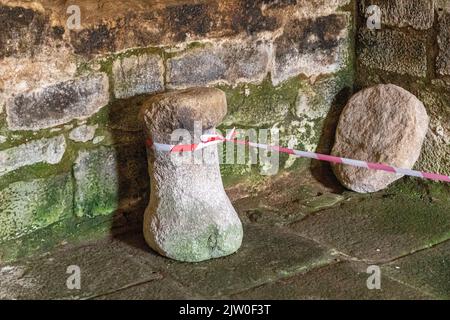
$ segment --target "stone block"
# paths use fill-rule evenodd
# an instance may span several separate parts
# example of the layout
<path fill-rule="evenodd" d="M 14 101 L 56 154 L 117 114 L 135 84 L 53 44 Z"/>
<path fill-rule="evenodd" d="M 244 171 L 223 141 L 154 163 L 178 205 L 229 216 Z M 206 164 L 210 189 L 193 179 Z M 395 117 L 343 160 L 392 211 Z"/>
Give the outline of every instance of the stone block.
<path fill-rule="evenodd" d="M 109 83 L 107 75 L 102 73 L 98 73 L 62 82 L 19 94 L 9 99 L 6 104 L 8 126 L 12 130 L 38 130 L 60 125 L 75 119 L 84 119 L 94 114 L 109 102 Z"/>
<path fill-rule="evenodd" d="M 439 299 L 450 299 L 450 242 L 447 241 L 432 248 L 408 256 L 391 263 L 383 268 L 383 272 L 387 274 L 391 277 L 402 283 L 406 283 L 412 287 L 419 288 L 424 291 L 434 295 Z"/>
<path fill-rule="evenodd" d="M 421 197 L 421 192 L 417 185 L 413 183 L 409 186 L 403 182 L 398 182 L 392 189 L 385 194 L 377 194 L 370 197 L 356 197 L 342 203 L 338 207 L 322 211 L 318 214 L 291 225 L 293 229 L 301 235 L 315 240 L 324 245 L 335 248 L 346 255 L 362 260 L 376 263 L 390 261 L 408 254 L 428 247 L 433 244 L 449 239 L 450 213 L 448 209 L 449 201 L 449 191 L 442 190 L 442 201 L 436 197 L 436 201 L 424 201 Z"/>
<path fill-rule="evenodd" d="M 22 167 L 32 165 L 37 163 L 58 164 L 62 159 L 66 150 L 66 142 L 64 136 L 59 136 L 47 139 L 42 139 L 29 142 L 6 150 L 0 151 L 0 176 L 16 170 Z"/>
<path fill-rule="evenodd" d="M 437 72 L 441 75 L 446 76 L 450 76 L 450 44 L 449 46 L 450 40 L 450 11 L 442 14 L 439 18 L 439 27 L 438 40 L 439 52 L 437 60 Z"/>
<path fill-rule="evenodd" d="M 69 173 L 49 178 L 18 182 L 12 184 L 0 191 L 0 241 L 12 239 L 25 235 L 38 229 L 46 227 L 65 218 L 70 217 L 72 213 L 73 195 L 72 179 Z"/>
<path fill-rule="evenodd" d="M 270 43 L 261 40 L 257 42 L 244 40 L 240 41 L 235 40 L 218 43 L 207 44 L 203 47 L 194 49 L 182 55 L 172 58 L 167 61 L 167 82 L 169 87 L 174 88 L 182 88 L 191 87 L 221 83 L 230 84 L 235 84 L 241 82 L 261 82 L 267 74 L 270 57 Z"/>
<path fill-rule="evenodd" d="M 277 38 L 274 43 L 274 64 L 272 72 L 272 82 L 276 85 L 292 77 L 302 74 L 308 76 L 317 76 L 321 74 L 332 73 L 338 71 L 346 64 L 349 57 L 349 51 L 348 32 L 350 25 L 350 17 L 346 14 L 333 14 L 325 17 L 298 19 L 291 20 L 286 26 L 282 35 Z"/>
<path fill-rule="evenodd" d="M 401 31 L 384 29 L 380 31 L 371 31 L 367 29 L 361 29 L 358 36 L 358 47 L 357 52 L 359 64 L 369 68 L 382 70 L 403 75 L 409 75 L 415 77 L 425 77 L 427 73 L 427 55 L 426 40 L 423 36 L 417 35 L 407 34 Z"/>
<path fill-rule="evenodd" d="M 93 217 L 101 215 L 108 215 L 113 214 L 116 210 L 132 208 L 140 202 L 146 200 L 148 192 L 148 180 L 145 147 L 132 145 L 134 146 L 112 147 L 102 147 L 92 150 L 86 150 L 80 151 L 74 166 L 74 173 L 76 185 L 75 196 L 75 212 L 77 216 L 84 216 Z"/>
<path fill-rule="evenodd" d="M 387 25 L 397 27 L 411 27 L 418 30 L 424 30 L 429 29 L 433 26 L 434 20 L 434 0 L 364 0 L 359 2 L 362 15 L 365 16 L 366 9 L 371 5 L 376 5 L 380 7 L 381 11 L 381 23 Z"/>
<path fill-rule="evenodd" d="M 232 296 L 232 299 L 263 300 L 267 299 L 293 300 L 374 300 L 407 299 L 430 299 L 431 297 L 426 294 L 388 278 L 382 274 L 380 290 L 369 290 L 367 287 L 367 280 L 370 275 L 366 273 L 367 266 L 362 263 L 344 262 L 339 262 L 302 274 L 289 278 L 284 279 L 255 288 L 249 290 Z"/>
<path fill-rule="evenodd" d="M 122 58 L 115 61 L 112 68 L 114 83 L 114 89 L 115 97 L 121 99 L 129 98 L 141 94 L 148 94 L 165 90 L 164 89 L 164 80 L 163 76 L 164 70 L 163 60 L 158 55 L 148 54 L 149 55 L 131 56 Z"/>

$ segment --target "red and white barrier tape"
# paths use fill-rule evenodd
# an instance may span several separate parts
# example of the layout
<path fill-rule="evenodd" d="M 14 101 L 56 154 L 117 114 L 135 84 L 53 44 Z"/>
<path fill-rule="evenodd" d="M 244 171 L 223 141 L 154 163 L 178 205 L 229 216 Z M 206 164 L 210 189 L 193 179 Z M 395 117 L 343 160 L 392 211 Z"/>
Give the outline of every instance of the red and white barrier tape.
<path fill-rule="evenodd" d="M 201 142 L 197 144 L 176 145 L 172 145 L 155 143 L 150 140 L 147 141 L 148 147 L 154 147 L 157 151 L 176 152 L 191 152 L 203 149 L 203 148 L 220 143 L 231 142 L 252 147 L 284 153 L 301 158 L 308 158 L 331 163 L 350 165 L 350 166 L 389 172 L 394 174 L 399 174 L 427 179 L 437 181 L 450 182 L 450 176 L 440 174 L 424 172 L 403 168 L 399 168 L 389 165 L 378 163 L 374 163 L 322 154 L 297 150 L 281 147 L 244 141 L 235 139 L 236 133 L 235 128 L 225 137 L 216 134 L 204 135 L 200 138 Z"/>

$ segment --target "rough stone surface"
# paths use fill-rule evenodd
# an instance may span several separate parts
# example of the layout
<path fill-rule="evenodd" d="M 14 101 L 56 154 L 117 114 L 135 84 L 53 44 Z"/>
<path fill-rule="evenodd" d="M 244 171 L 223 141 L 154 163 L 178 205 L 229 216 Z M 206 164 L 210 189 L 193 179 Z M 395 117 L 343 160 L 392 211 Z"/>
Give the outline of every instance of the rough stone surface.
<path fill-rule="evenodd" d="M 148 94 L 165 90 L 164 89 L 164 80 L 163 78 L 164 68 L 162 59 L 158 55 L 150 55 L 131 56 L 116 60 L 113 65 L 112 69 L 114 81 L 114 92 L 116 98 L 123 99 L 142 94 Z"/>
<path fill-rule="evenodd" d="M 70 216 L 72 212 L 73 192 L 72 181 L 70 175 L 60 175 L 54 177 L 23 182 L 17 182 L 12 184 L 0 191 L 0 241 L 16 238 L 37 229 L 45 227 Z"/>
<path fill-rule="evenodd" d="M 333 155 L 341 157 L 391 165 L 401 168 L 411 169 L 419 157 L 424 139 L 428 130 L 429 118 L 423 105 L 413 94 L 395 85 L 378 85 L 361 91 L 353 96 L 343 111 L 340 118 L 336 133 L 335 144 L 332 151 Z M 385 188 L 393 182 L 399 179 L 401 175 L 385 172 L 353 167 L 345 165 L 332 165 L 338 179 L 345 187 L 358 192 L 374 192 Z"/>
<path fill-rule="evenodd" d="M 282 175 L 274 182 L 271 178 L 264 182 L 269 188 L 265 192 L 255 191 L 251 184 L 236 186 L 228 190 L 231 199 L 248 199 L 256 204 L 273 206 L 280 211 L 270 213 L 281 218 L 284 213 L 290 214 L 288 201 L 293 208 L 302 209 L 302 203 L 312 202 L 327 193 L 327 188 L 347 198 L 327 210 L 307 215 L 293 226 L 296 232 L 311 231 L 304 237 L 286 227 L 275 227 L 252 222 L 244 225 L 245 233 L 242 248 L 235 254 L 222 258 L 194 264 L 183 263 L 164 258 L 149 248 L 138 229 L 108 239 L 65 245 L 84 231 L 98 228 L 90 221 L 80 225 L 80 219 L 76 219 L 70 234 L 62 233 L 65 241 L 48 253 L 48 239 L 54 237 L 53 225 L 29 235 L 35 240 L 32 245 L 26 236 L 0 244 L 0 298 L 55 299 L 288 299 L 444 299 L 448 297 L 448 234 L 450 187 L 444 184 L 418 183 L 413 179 L 404 179 L 385 192 L 375 195 L 360 195 L 331 186 L 327 186 L 306 177 L 311 173 L 295 170 L 295 175 Z M 6 264 L 9 256 L 4 253 L 12 250 L 23 250 L 46 243 L 46 254 Z M 78 265 L 81 269 L 81 290 L 68 290 L 66 284 L 68 278 L 67 269 L 68 265 Z M 375 264 L 381 268 L 381 290 L 369 290 L 366 285 L 369 278 L 367 266 Z M 179 310 L 167 310 L 167 315 L 176 318 Z M 302 224 L 305 229 L 297 229 Z"/>
<path fill-rule="evenodd" d="M 37 130 L 47 128 L 66 123 L 74 119 L 81 119 L 89 117 L 95 113 L 109 102 L 109 82 L 106 74 L 100 73 L 74 79 L 20 94 L 10 99 L 6 105 L 8 125 L 11 130 Z"/>
<path fill-rule="evenodd" d="M 183 286 L 167 277 L 162 278 L 163 276 L 159 274 L 160 279 L 156 279 L 156 281 L 149 281 L 137 286 L 133 286 L 94 298 L 96 300 L 171 300 L 187 300 L 200 299 L 200 297 L 194 293 L 187 291 Z"/>
<path fill-rule="evenodd" d="M 290 78 L 299 74 L 303 74 L 307 76 L 316 76 L 322 74 L 336 72 L 346 63 L 349 55 L 347 39 L 349 26 L 349 16 L 344 14 L 339 15 L 336 14 L 325 17 L 313 18 L 302 20 L 293 20 L 288 23 L 284 30 L 283 34 L 274 41 L 274 66 L 272 72 L 272 81 L 276 85 Z"/>
<path fill-rule="evenodd" d="M 104 136 L 98 136 L 94 138 L 93 141 L 94 144 L 98 144 L 102 142 L 105 138 Z"/>
<path fill-rule="evenodd" d="M 416 253 L 407 257 L 398 260 L 386 266 L 383 270 L 391 277 L 404 283 L 408 283 L 412 286 L 435 295 L 440 299 L 450 299 L 450 271 L 450 242 L 448 241 L 428 250 Z"/>
<path fill-rule="evenodd" d="M 399 74 L 408 75 L 416 77 L 425 77 L 427 72 L 427 55 L 426 40 L 422 35 L 407 34 L 401 31 L 384 29 L 375 32 L 364 28 L 359 31 L 357 48 L 358 60 L 363 66 L 374 69 L 379 69 Z"/>
<path fill-rule="evenodd" d="M 294 79 L 275 89 L 268 79 L 259 85 L 246 84 L 237 89 L 223 88 L 227 96 L 228 108 L 228 112 L 224 121 L 223 125 L 230 127 L 236 126 L 237 128 L 250 126 L 252 127 L 269 128 L 278 122 L 281 122 L 289 116 L 290 105 L 294 103 L 298 93 L 298 82 Z M 261 112 L 260 106 L 264 104 L 266 112 Z"/>
<path fill-rule="evenodd" d="M 192 87 L 210 84 L 220 83 L 235 84 L 239 82 L 261 82 L 267 74 L 270 55 L 270 44 L 264 41 L 252 42 L 254 41 L 235 41 L 229 42 L 207 44 L 204 48 L 195 49 L 183 55 L 169 59 L 167 63 L 167 82 L 169 87 L 178 88 Z"/>
<path fill-rule="evenodd" d="M 91 126 L 85 125 L 80 126 L 74 129 L 70 132 L 69 137 L 72 140 L 76 142 L 86 142 L 90 141 L 94 138 L 98 125 Z"/>
<path fill-rule="evenodd" d="M 430 194 L 425 197 L 426 187 L 420 188 L 413 180 L 408 184 L 401 181 L 384 193 L 369 195 L 353 195 L 352 199 L 340 203 L 338 207 L 325 210 L 304 219 L 291 225 L 293 229 L 301 235 L 342 252 L 347 256 L 352 257 L 372 263 L 388 262 L 449 239 L 450 215 L 450 210 L 448 210 L 450 189 L 443 185 L 441 189 L 429 190 Z"/>
<path fill-rule="evenodd" d="M 449 11 L 442 14 L 439 18 L 439 32 L 438 36 L 439 54 L 437 60 L 437 69 L 439 74 L 449 76 L 450 74 L 450 45 L 449 47 L 450 39 L 450 8 Z"/>
<path fill-rule="evenodd" d="M 60 162 L 66 150 L 66 142 L 64 136 L 63 135 L 52 138 L 37 140 L 15 147 L 1 151 L 0 152 L 0 176 L 1 176 L 18 169 L 22 167 L 32 165 L 38 163 L 56 164 Z"/>
<path fill-rule="evenodd" d="M 195 262 L 229 255 L 238 250 L 242 241 L 242 225 L 230 201 L 224 191 L 219 166 L 218 152 L 216 146 L 211 146 L 202 150 L 187 154 L 189 158 L 180 161 L 179 155 L 148 148 L 149 168 L 152 184 L 151 200 L 144 216 L 144 234 L 147 242 L 155 250 L 163 255 L 177 260 Z M 226 101 L 225 94 L 217 89 L 200 88 L 185 91 L 162 94 L 149 100 L 142 109 L 147 137 L 156 143 L 171 143 L 171 133 L 177 129 L 186 129 L 191 138 L 195 133 L 194 121 L 202 121 L 197 134 L 212 133 L 213 128 L 220 122 L 226 112 Z"/>
<path fill-rule="evenodd" d="M 19 265 L 11 266 L 5 266 L 0 269 L 0 298 L 7 299 L 83 299 L 96 297 L 100 298 L 140 284 L 146 284 L 154 289 L 165 285 L 169 288 L 176 289 L 175 283 L 141 260 L 132 256 L 130 251 L 125 249 L 116 242 L 105 245 L 89 245 L 76 248 L 71 255 L 66 255 L 63 249 L 44 256 L 27 261 Z M 80 267 L 81 277 L 80 290 L 69 290 L 66 284 L 68 277 L 67 268 L 74 265 Z M 123 266 L 127 271 L 125 275 L 117 272 L 116 266 Z"/>
<path fill-rule="evenodd" d="M 380 7 L 382 14 L 381 18 L 382 24 L 398 27 L 412 27 L 419 30 L 429 29 L 433 26 L 434 18 L 434 0 L 364 0 L 359 2 L 361 11 L 364 14 L 370 5 L 376 5 Z"/>
<path fill-rule="evenodd" d="M 26 1 L 2 2 L 0 14 L 0 29 L 7 30 L 0 38 L 0 57 L 34 53 L 45 50 L 46 46 L 56 41 L 63 41 L 63 46 L 72 48 L 75 53 L 84 57 L 91 57 L 96 55 L 119 51 L 130 48 L 176 44 L 182 42 L 213 38 L 230 37 L 244 34 L 255 35 L 276 30 L 282 26 L 285 19 L 291 16 L 303 17 L 308 16 L 328 15 L 336 11 L 338 7 L 348 4 L 350 0 L 309 0 L 293 1 L 289 0 L 275 1 L 258 0 L 249 2 L 245 0 L 229 0 L 226 4 L 217 0 L 207 1 L 203 0 L 189 1 L 181 0 L 159 1 L 147 1 L 131 0 L 119 2 L 101 0 L 97 1 L 83 1 L 78 4 L 82 13 L 82 24 L 80 30 L 66 30 L 67 4 L 62 2 L 48 1 L 32 2 Z"/>
<path fill-rule="evenodd" d="M 402 299 L 430 299 L 430 297 L 417 290 L 392 280 L 382 274 L 380 290 L 369 290 L 366 283 L 369 275 L 365 272 L 368 266 L 360 263 L 340 262 L 341 263 L 331 264 L 322 268 L 315 269 L 307 273 L 284 279 L 240 293 L 231 297 L 233 299 L 256 300 L 321 300 L 325 299 L 338 300 L 379 300 Z"/>
<path fill-rule="evenodd" d="M 318 245 L 314 242 L 278 228 L 266 227 L 255 225 L 245 225 L 244 239 L 242 249 L 235 254 L 223 259 L 217 259 L 201 263 L 191 264 L 164 261 L 160 263 L 162 271 L 169 274 L 188 288 L 194 288 L 202 295 L 209 298 L 214 298 L 225 295 L 241 292 L 250 288 L 259 286 L 267 282 L 310 270 L 330 263 L 336 258 L 330 251 Z M 280 252 L 290 252 L 285 255 L 280 255 Z"/>
<path fill-rule="evenodd" d="M 447 120 L 450 119 L 450 110 L 448 107 L 450 104 L 450 92 L 445 85 L 440 84 L 436 86 L 428 86 L 418 91 L 418 98 L 424 103 L 430 117 L 430 128 L 424 143 L 422 152 L 417 164 L 418 168 L 423 171 L 439 173 L 450 176 L 450 122 Z"/>
<path fill-rule="evenodd" d="M 119 209 L 124 209 L 131 208 L 147 199 L 148 187 L 148 177 L 144 174 L 146 170 L 145 148 L 133 145 L 124 147 L 102 147 L 92 150 L 86 150 L 80 151 L 74 166 L 74 175 L 76 183 L 75 198 L 75 212 L 77 216 L 82 216 L 93 217 L 101 215 L 109 215 Z"/>

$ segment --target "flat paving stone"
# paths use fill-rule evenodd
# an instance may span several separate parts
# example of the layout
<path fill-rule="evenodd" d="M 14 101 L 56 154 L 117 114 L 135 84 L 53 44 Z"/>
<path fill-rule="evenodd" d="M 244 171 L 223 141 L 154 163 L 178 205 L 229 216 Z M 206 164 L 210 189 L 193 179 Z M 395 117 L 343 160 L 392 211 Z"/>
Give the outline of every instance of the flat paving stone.
<path fill-rule="evenodd" d="M 61 249 L 37 258 L 0 267 L 0 299 L 73 299 L 88 298 L 102 295 L 134 285 L 151 282 L 154 288 L 157 282 L 162 281 L 167 285 L 168 280 L 160 273 L 148 264 L 134 258 L 132 253 L 119 243 L 104 241 L 78 247 Z M 80 270 L 81 290 L 68 290 L 66 283 L 72 273 L 67 273 L 69 266 L 78 266 Z"/>
<path fill-rule="evenodd" d="M 289 225 L 293 230 L 301 235 L 314 240 L 326 246 L 336 249 L 340 252 L 352 257 L 367 261 L 380 262 L 387 262 L 443 241 L 450 238 L 450 198 L 432 200 L 434 196 L 417 196 L 414 190 L 409 190 L 404 193 L 381 193 L 368 196 L 355 196 L 342 202 L 337 206 L 306 217 L 307 218 Z"/>
<path fill-rule="evenodd" d="M 383 267 L 383 272 L 386 272 L 389 276 L 402 282 L 429 293 L 433 294 L 439 298 L 444 299 L 450 299 L 450 240 L 444 243 L 423 251 L 418 252 L 414 254 L 398 260 Z"/>
<path fill-rule="evenodd" d="M 348 299 L 368 300 L 391 299 L 429 299 L 430 297 L 417 290 L 401 284 L 386 277 L 381 275 L 380 289 L 368 289 L 367 284 L 367 280 L 370 275 L 366 272 L 368 265 L 360 263 L 348 262 L 339 262 L 318 268 L 304 274 L 300 274 L 293 277 L 283 279 L 243 292 L 231 296 L 232 299 L 247 299 L 251 300 L 256 299 L 291 300 L 307 300 L 312 299 L 316 300 L 329 299 L 337 300 Z"/>
<path fill-rule="evenodd" d="M 337 194 L 333 188 L 327 188 L 316 181 L 309 171 L 303 171 L 281 176 L 262 184 L 263 190 L 255 193 L 249 192 L 244 186 L 240 186 L 227 190 L 235 208 L 244 222 L 270 225 L 275 226 L 283 226 L 302 219 L 308 215 L 334 206 L 345 199 L 346 195 Z"/>
<path fill-rule="evenodd" d="M 242 291 L 272 281 L 327 264 L 334 261 L 335 257 L 332 252 L 319 246 L 314 242 L 282 229 L 258 225 L 244 225 L 244 238 L 242 248 L 236 253 L 227 257 L 194 264 L 177 262 L 157 256 L 151 253 L 147 254 L 147 259 L 159 263 L 163 274 L 168 274 L 190 291 L 194 291 L 207 298 L 214 298 Z"/>
<path fill-rule="evenodd" d="M 152 281 L 122 289 L 112 293 L 95 297 L 94 300 L 183 300 L 188 299 L 190 300 L 197 299 L 203 298 L 188 291 L 179 284 L 168 278 L 164 278 L 160 280 Z"/>

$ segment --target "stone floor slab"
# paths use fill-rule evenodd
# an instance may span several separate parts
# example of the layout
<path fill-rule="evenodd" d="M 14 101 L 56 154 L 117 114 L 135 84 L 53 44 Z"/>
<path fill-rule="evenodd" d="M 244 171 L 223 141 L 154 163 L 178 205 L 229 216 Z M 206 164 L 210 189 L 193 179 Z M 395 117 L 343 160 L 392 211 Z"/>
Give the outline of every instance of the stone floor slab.
<path fill-rule="evenodd" d="M 227 257 L 194 264 L 177 262 L 156 256 L 156 254 L 150 252 L 145 256 L 152 264 L 159 263 L 162 274 L 168 274 L 189 290 L 194 291 L 206 298 L 215 298 L 234 293 L 307 270 L 330 263 L 336 258 L 331 252 L 319 246 L 314 242 L 282 229 L 257 225 L 244 225 L 244 239 L 242 247 L 237 253 Z"/>
<path fill-rule="evenodd" d="M 92 298 L 95 300 L 170 300 L 201 299 L 202 297 L 187 291 L 187 290 L 177 283 L 169 278 L 166 277 L 160 280 L 151 281 L 141 284 L 133 285 L 118 291 Z"/>
<path fill-rule="evenodd" d="M 149 281 L 156 282 L 163 280 L 164 276 L 152 267 L 135 259 L 124 247 L 114 242 L 100 241 L 91 244 L 73 248 L 64 248 L 34 259 L 30 259 L 20 263 L 0 267 L 0 299 L 62 299 L 87 298 L 116 291 L 131 284 L 145 283 Z M 68 273 L 68 266 L 79 266 L 81 290 L 68 290 L 66 283 L 68 279 L 74 272 Z"/>
<path fill-rule="evenodd" d="M 366 196 L 356 195 L 333 208 L 322 211 L 314 215 L 310 215 L 298 222 L 291 224 L 292 229 L 301 235 L 333 248 L 345 254 L 362 260 L 376 262 L 387 262 L 443 241 L 450 238 L 450 201 L 448 197 L 445 201 L 422 196 L 417 196 L 412 193 L 380 193 Z"/>
<path fill-rule="evenodd" d="M 253 223 L 281 226 L 300 220 L 308 215 L 334 206 L 345 199 L 346 195 L 341 195 L 342 187 L 334 185 L 331 187 L 326 187 L 315 180 L 311 172 L 307 170 L 304 170 L 286 175 L 281 175 L 271 180 L 262 182 L 259 188 L 263 189 L 255 193 L 248 190 L 245 185 L 239 185 L 233 188 L 227 190 L 235 208 L 244 222 Z"/>
<path fill-rule="evenodd" d="M 295 300 L 299 299 L 304 300 L 315 299 L 313 300 L 331 299 L 335 300 L 350 299 L 364 300 L 407 299 L 429 299 L 430 297 L 417 290 L 401 284 L 386 277 L 381 276 L 381 288 L 369 290 L 366 283 L 370 274 L 366 273 L 367 269 L 367 265 L 361 263 L 345 262 L 340 262 L 315 269 L 309 272 L 267 284 L 232 296 L 233 299 L 256 299 Z"/>
<path fill-rule="evenodd" d="M 424 291 L 429 292 L 442 299 L 450 299 L 450 241 L 403 258 L 393 262 L 383 268 L 383 272 L 386 272 L 390 277 Z"/>

